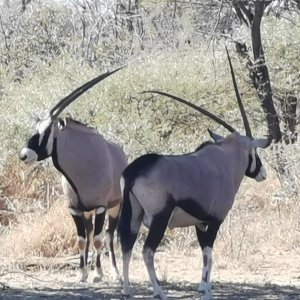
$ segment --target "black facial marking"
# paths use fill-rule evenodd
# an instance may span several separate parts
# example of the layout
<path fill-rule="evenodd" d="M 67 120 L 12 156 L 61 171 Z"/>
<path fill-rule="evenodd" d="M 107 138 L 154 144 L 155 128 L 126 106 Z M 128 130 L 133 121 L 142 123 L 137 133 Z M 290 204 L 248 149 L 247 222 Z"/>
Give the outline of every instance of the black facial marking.
<path fill-rule="evenodd" d="M 32 150 L 37 154 L 38 158 L 37 160 L 40 161 L 45 159 L 48 158 L 51 154 L 49 155 L 47 152 L 47 145 L 49 137 L 51 132 L 51 128 L 49 126 L 44 133 L 43 138 L 41 144 L 39 144 L 40 134 L 38 133 L 34 134 L 29 140 L 26 147 Z"/>
<path fill-rule="evenodd" d="M 259 173 L 262 166 L 262 163 L 259 157 L 255 151 L 256 166 L 255 170 L 252 172 L 250 171 L 253 160 L 253 158 L 251 154 L 249 156 L 249 161 L 247 169 L 245 173 L 245 175 L 251 178 L 256 178 L 256 177 Z"/>

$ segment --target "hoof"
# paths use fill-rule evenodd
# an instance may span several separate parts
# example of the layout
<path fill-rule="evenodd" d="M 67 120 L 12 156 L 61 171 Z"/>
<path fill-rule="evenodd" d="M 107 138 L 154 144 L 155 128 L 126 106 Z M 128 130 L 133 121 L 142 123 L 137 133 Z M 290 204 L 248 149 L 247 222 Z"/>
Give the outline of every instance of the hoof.
<path fill-rule="evenodd" d="M 86 270 L 79 270 L 78 279 L 79 282 L 86 282 L 88 277 L 88 274 Z"/>
<path fill-rule="evenodd" d="M 98 283 L 102 281 L 102 276 L 96 275 L 95 275 L 93 279 L 93 283 Z"/>
<path fill-rule="evenodd" d="M 129 299 L 133 299 L 132 295 L 130 294 L 122 294 L 121 297 L 121 299 L 125 299 L 123 300 Z"/>
<path fill-rule="evenodd" d="M 212 300 L 213 298 L 212 294 L 210 293 L 206 293 L 203 291 L 204 292 L 200 292 L 200 300 Z"/>
<path fill-rule="evenodd" d="M 98 283 L 102 281 L 103 275 L 103 274 L 101 269 L 96 269 L 95 272 L 93 280 L 93 283 Z"/>
<path fill-rule="evenodd" d="M 168 300 L 168 298 L 163 294 L 157 294 L 159 295 L 155 295 L 154 294 L 153 299 Z"/>
<path fill-rule="evenodd" d="M 200 295 L 200 300 L 212 300 L 213 299 L 212 295 Z"/>
<path fill-rule="evenodd" d="M 122 277 L 117 273 L 116 273 L 112 275 L 112 282 L 117 283 L 121 283 L 122 285 L 123 282 Z"/>
<path fill-rule="evenodd" d="M 89 284 L 87 281 L 83 282 L 84 281 L 81 281 L 75 285 L 74 286 L 75 290 L 76 288 L 83 289 L 88 289 L 90 285 Z"/>

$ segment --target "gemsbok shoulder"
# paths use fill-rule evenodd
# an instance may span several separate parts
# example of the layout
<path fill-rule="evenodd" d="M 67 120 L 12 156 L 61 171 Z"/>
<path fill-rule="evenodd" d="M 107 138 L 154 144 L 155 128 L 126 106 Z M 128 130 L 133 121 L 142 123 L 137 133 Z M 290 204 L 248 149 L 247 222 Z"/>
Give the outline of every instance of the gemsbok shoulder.
<path fill-rule="evenodd" d="M 210 278 L 212 265 L 212 250 L 219 228 L 232 206 L 242 180 L 245 175 L 260 181 L 266 179 L 266 172 L 257 153 L 256 149 L 269 147 L 272 138 L 265 138 L 257 139 L 252 137 L 250 127 L 239 95 L 231 62 L 228 54 L 234 88 L 246 131 L 246 135 L 242 135 L 221 119 L 204 109 L 181 98 L 160 91 L 148 91 L 144 93 L 154 93 L 166 96 L 191 107 L 222 125 L 232 133 L 225 137 L 210 133 L 215 142 L 206 143 L 194 152 L 181 155 L 174 155 L 146 154 L 133 161 L 124 171 L 121 178 L 121 183 L 123 191 L 123 201 L 118 228 L 120 238 L 123 260 L 123 294 L 125 298 L 131 298 L 131 294 L 129 278 L 129 264 L 133 248 L 142 222 L 149 230 L 143 248 L 143 257 L 153 289 L 154 298 L 161 299 L 167 299 L 158 281 L 154 266 L 154 255 L 167 227 L 174 228 L 178 227 L 195 226 L 197 237 L 203 254 L 203 265 L 201 281 L 199 288 L 201 299 L 212 299 Z"/>
<path fill-rule="evenodd" d="M 127 160 L 121 147 L 114 143 L 106 140 L 97 130 L 70 118 L 62 119 L 57 117 L 65 108 L 86 91 L 99 82 L 121 69 L 121 67 L 111 72 L 107 72 L 95 78 L 78 88 L 60 101 L 51 109 L 45 119 L 37 121 L 36 132 L 28 139 L 26 146 L 20 151 L 20 159 L 26 163 L 31 163 L 51 157 L 55 168 L 61 173 L 63 190 L 68 200 L 69 211 L 76 225 L 80 258 L 79 272 L 80 281 L 86 281 L 88 275 L 87 264 L 89 245 L 92 238 L 96 253 L 96 264 L 94 282 L 102 279 L 102 271 L 100 259 L 101 243 L 100 235 L 103 228 L 106 211 L 108 215 L 108 224 L 106 230 L 106 245 L 108 249 L 113 279 L 119 279 L 119 275 L 116 265 L 113 243 L 113 238 L 117 223 L 122 195 L 120 185 L 120 175 L 127 165 Z"/>

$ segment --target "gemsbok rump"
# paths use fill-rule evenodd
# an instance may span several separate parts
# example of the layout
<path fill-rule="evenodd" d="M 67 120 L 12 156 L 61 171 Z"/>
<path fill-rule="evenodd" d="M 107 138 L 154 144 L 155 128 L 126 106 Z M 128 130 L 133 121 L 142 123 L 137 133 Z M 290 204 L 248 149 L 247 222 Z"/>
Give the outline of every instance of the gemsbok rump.
<path fill-rule="evenodd" d="M 128 164 L 125 155 L 121 147 L 114 143 L 106 140 L 97 130 L 70 118 L 62 119 L 58 118 L 59 114 L 71 103 L 94 85 L 122 68 L 100 75 L 78 88 L 55 105 L 49 112 L 47 118 L 38 121 L 36 125 L 36 131 L 29 139 L 26 146 L 20 151 L 20 159 L 26 163 L 30 163 L 51 157 L 55 167 L 62 175 L 62 185 L 64 193 L 67 197 L 69 209 L 76 226 L 80 256 L 79 274 L 81 281 L 85 281 L 88 275 L 87 264 L 89 244 L 93 234 L 93 242 L 96 252 L 96 272 L 95 281 L 101 280 L 102 272 L 100 259 L 101 243 L 100 234 L 103 228 L 106 210 L 108 214 L 108 225 L 106 229 L 106 244 L 109 254 L 113 279 L 120 278 L 116 265 L 113 243 L 114 233 L 117 223 L 122 195 L 120 185 L 120 175 Z M 94 225 L 92 220 L 94 214 Z"/>
<path fill-rule="evenodd" d="M 146 154 L 133 161 L 124 171 L 121 178 L 121 183 L 123 191 L 123 201 L 118 228 L 123 256 L 123 272 L 124 280 L 123 291 L 124 297 L 131 298 L 131 293 L 129 283 L 129 264 L 134 244 L 142 222 L 149 228 L 148 234 L 143 247 L 143 257 L 153 289 L 154 297 L 160 299 L 167 299 L 158 281 L 154 266 L 154 255 L 168 225 L 170 228 L 190 226 L 195 226 L 198 240 L 202 250 L 203 260 L 202 276 L 199 290 L 203 299 L 212 299 L 210 278 L 212 263 L 212 251 L 214 242 L 220 226 L 231 208 L 242 180 L 245 175 L 260 181 L 266 179 L 266 172 L 257 153 L 256 148 L 267 148 L 271 142 L 270 138 L 256 139 L 252 137 L 250 128 L 238 91 L 229 55 L 228 56 L 234 88 L 246 131 L 246 136 L 240 134 L 235 129 L 219 118 L 204 109 L 178 97 L 160 91 L 147 91 L 146 93 L 154 93 L 166 96 L 185 104 L 193 108 L 216 121 L 232 133 L 224 138 L 218 135 L 211 133 L 215 142 L 205 144 L 194 152 L 181 155 Z"/>

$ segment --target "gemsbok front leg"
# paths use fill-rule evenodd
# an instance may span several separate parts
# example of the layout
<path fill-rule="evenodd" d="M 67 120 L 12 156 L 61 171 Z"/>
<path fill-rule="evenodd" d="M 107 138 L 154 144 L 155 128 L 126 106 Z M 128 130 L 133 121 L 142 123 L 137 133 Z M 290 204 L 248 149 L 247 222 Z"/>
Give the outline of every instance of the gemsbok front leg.
<path fill-rule="evenodd" d="M 197 227 L 196 228 L 197 238 L 202 250 L 203 260 L 203 265 L 201 282 L 198 289 L 201 294 L 202 294 L 201 299 L 204 300 L 213 299 L 211 291 L 211 287 L 210 278 L 212 266 L 212 255 L 213 245 L 217 235 L 221 222 L 217 220 L 212 220 L 208 225 L 206 231 L 203 231 Z"/>
<path fill-rule="evenodd" d="M 101 258 L 100 260 L 102 246 L 101 237 L 100 237 L 103 227 L 105 219 L 105 215 L 106 209 L 103 207 L 101 207 L 97 209 L 96 210 L 94 229 L 94 245 L 96 253 L 96 262 L 95 275 L 93 281 L 94 282 L 100 282 L 102 279 L 103 275 L 101 263 Z"/>
<path fill-rule="evenodd" d="M 76 226 L 77 232 L 77 238 L 80 257 L 79 274 L 79 281 L 84 282 L 87 280 L 88 275 L 87 266 L 86 247 L 88 247 L 86 238 L 87 238 L 86 230 L 85 225 L 85 218 L 83 212 L 70 208 L 69 209 L 69 210 Z"/>

